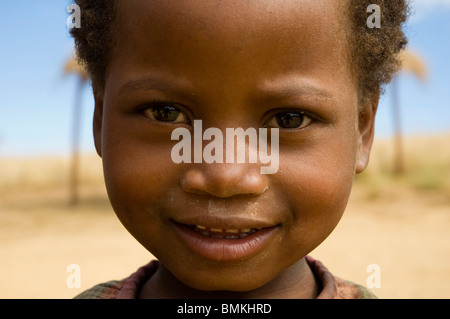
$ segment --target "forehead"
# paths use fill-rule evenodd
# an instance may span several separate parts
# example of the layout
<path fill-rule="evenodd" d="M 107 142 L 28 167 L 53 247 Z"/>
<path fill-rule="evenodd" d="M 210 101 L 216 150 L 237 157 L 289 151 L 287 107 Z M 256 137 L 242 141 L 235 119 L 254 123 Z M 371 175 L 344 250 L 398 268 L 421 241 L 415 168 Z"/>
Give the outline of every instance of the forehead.
<path fill-rule="evenodd" d="M 292 27 L 303 25 L 306 18 L 313 18 L 322 24 L 326 21 L 331 22 L 344 10 L 343 0 L 217 0 L 134 0 L 130 1 L 119 1 L 117 5 L 119 16 L 124 19 L 120 22 L 130 21 L 134 24 L 146 21 L 152 21 L 156 23 L 162 23 L 166 21 L 177 22 L 173 26 L 188 26 L 206 34 L 209 30 L 216 32 L 220 29 L 226 32 L 230 32 L 234 29 L 239 29 L 243 26 L 248 30 L 258 29 L 277 26 Z"/>
<path fill-rule="evenodd" d="M 164 37 L 172 37 L 176 34 L 188 41 L 194 40 L 198 37 L 209 40 L 220 39 L 230 39 L 238 43 L 238 39 L 234 38 L 238 33 L 242 39 L 259 38 L 263 35 L 267 39 L 274 35 L 281 40 L 293 35 L 299 40 L 310 32 L 317 37 L 330 36 L 343 30 L 342 20 L 344 11 L 343 0 L 184 0 L 156 0 L 150 1 L 135 0 L 131 1 L 121 1 L 117 3 L 118 18 L 116 22 L 119 26 L 119 33 L 123 36 L 121 40 L 125 40 L 134 35 L 137 29 L 150 31 L 153 36 L 159 34 Z"/>
<path fill-rule="evenodd" d="M 113 72 L 120 71 L 116 76 L 125 81 L 147 71 L 167 72 L 181 79 L 185 76 L 191 79 L 201 79 L 205 83 L 215 83 L 219 77 L 225 83 L 228 76 L 233 82 L 248 80 L 256 73 L 260 79 L 270 79 L 286 73 L 300 73 L 305 77 L 312 73 L 330 76 L 330 72 L 348 72 L 346 55 L 347 49 L 345 30 L 343 26 L 343 2 L 334 0 L 166 0 L 143 1 L 135 0 L 118 3 L 117 32 L 117 46 L 112 56 Z"/>

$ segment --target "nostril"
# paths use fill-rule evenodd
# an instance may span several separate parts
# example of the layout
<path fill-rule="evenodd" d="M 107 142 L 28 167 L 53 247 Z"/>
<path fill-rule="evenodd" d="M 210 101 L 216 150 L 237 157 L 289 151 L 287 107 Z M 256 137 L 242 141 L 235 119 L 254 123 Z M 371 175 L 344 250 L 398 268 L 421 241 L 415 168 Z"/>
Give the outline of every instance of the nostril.
<path fill-rule="evenodd" d="M 206 187 L 206 182 L 205 177 L 199 170 L 192 168 L 194 169 L 189 169 L 182 177 L 180 182 L 182 190 L 189 193 L 193 193 L 202 195 L 209 194 L 207 193 L 209 192 L 205 191 Z"/>
<path fill-rule="evenodd" d="M 268 191 L 270 187 L 268 186 L 270 185 L 266 185 L 262 190 L 261 192 L 248 193 L 249 196 L 257 196 L 261 195 L 267 191 Z"/>

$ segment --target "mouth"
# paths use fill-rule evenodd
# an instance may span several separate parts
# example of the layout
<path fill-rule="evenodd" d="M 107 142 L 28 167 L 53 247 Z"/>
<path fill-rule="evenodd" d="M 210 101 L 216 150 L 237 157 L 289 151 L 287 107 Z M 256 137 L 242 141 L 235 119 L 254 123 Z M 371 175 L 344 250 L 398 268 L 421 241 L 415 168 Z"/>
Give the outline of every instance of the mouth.
<path fill-rule="evenodd" d="M 181 241 L 190 251 L 199 256 L 212 261 L 227 262 L 242 260 L 250 257 L 261 251 L 270 244 L 275 237 L 275 235 L 280 225 L 258 225 L 250 226 L 252 222 L 248 221 L 240 227 L 234 226 L 210 226 L 194 223 L 183 223 L 173 221 L 178 236 Z M 238 222 L 233 225 L 238 225 Z"/>
<path fill-rule="evenodd" d="M 192 230 L 203 236 L 208 237 L 220 239 L 235 239 L 244 238 L 262 229 L 262 228 L 240 228 L 229 229 L 211 228 L 206 226 L 198 225 L 188 225 Z"/>

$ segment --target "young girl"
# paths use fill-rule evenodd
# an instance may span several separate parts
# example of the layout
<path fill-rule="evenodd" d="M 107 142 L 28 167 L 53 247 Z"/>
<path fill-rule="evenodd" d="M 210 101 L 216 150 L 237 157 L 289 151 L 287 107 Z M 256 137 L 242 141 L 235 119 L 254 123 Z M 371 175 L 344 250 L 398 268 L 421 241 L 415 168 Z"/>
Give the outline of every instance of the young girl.
<path fill-rule="evenodd" d="M 99 285 L 81 294 L 78 298 L 370 298 L 375 297 L 363 287 L 335 277 L 319 262 L 308 256 L 334 229 L 345 210 L 355 174 L 362 172 L 367 165 L 374 134 L 374 121 L 381 90 L 399 66 L 394 56 L 407 44 L 401 28 L 406 18 L 407 5 L 403 0 L 367 1 L 356 0 L 272 1 L 211 0 L 97 1 L 78 0 L 82 21 L 81 28 L 72 30 L 79 56 L 91 75 L 95 100 L 94 127 L 95 146 L 103 161 L 106 186 L 115 213 L 130 233 L 157 258 L 126 279 Z M 262 162 L 232 161 L 207 163 L 201 159 L 175 163 L 171 156 L 174 147 L 173 132 L 181 127 L 193 133 L 194 120 L 201 121 L 203 129 L 214 128 L 226 133 L 227 129 L 265 128 L 277 134 L 278 149 L 266 144 L 272 152 L 279 151 L 279 168 L 274 174 L 261 174 Z M 368 22 L 372 13 L 366 9 L 375 2 L 381 18 L 379 28 Z M 199 137 L 202 149 L 208 144 L 205 134 Z M 226 151 L 218 147 L 213 152 Z"/>

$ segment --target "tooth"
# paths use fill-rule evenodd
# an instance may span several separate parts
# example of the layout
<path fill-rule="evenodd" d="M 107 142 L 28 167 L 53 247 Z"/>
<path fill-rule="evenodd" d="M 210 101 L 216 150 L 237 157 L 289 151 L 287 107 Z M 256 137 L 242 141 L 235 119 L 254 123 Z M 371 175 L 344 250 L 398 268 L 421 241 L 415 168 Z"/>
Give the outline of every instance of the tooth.
<path fill-rule="evenodd" d="M 197 228 L 202 230 L 206 230 L 208 228 L 204 227 L 206 226 L 196 225 Z"/>
<path fill-rule="evenodd" d="M 218 229 L 212 228 L 209 230 L 212 232 L 223 232 L 222 229 Z"/>
<path fill-rule="evenodd" d="M 229 233 L 239 233 L 239 229 L 226 229 L 226 232 Z"/>
<path fill-rule="evenodd" d="M 247 233 L 251 231 L 251 229 L 247 228 L 243 228 L 245 229 L 240 229 L 239 232 L 243 233 Z"/>

